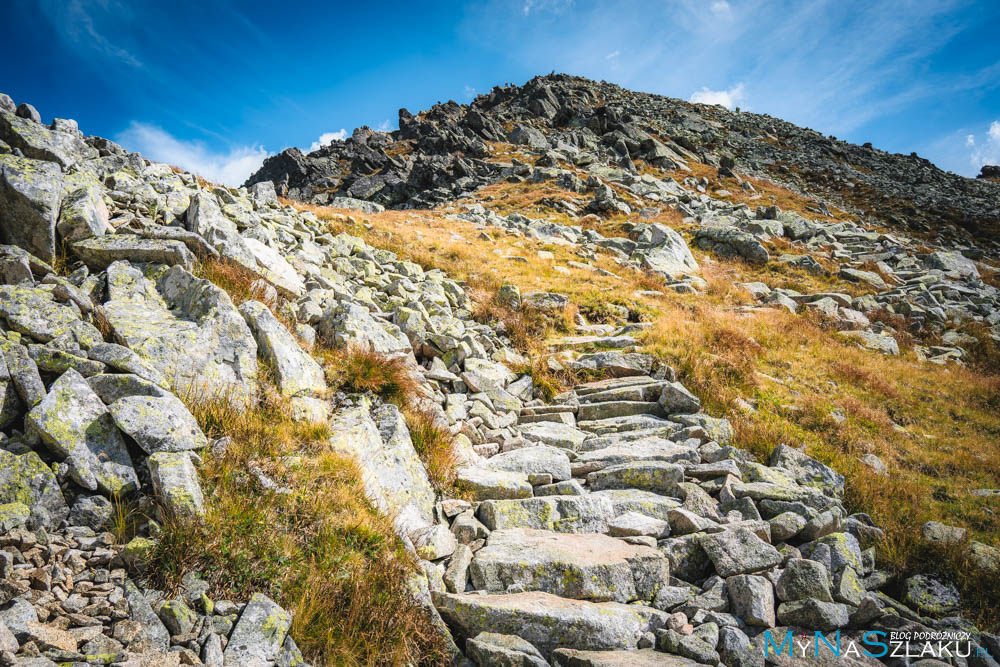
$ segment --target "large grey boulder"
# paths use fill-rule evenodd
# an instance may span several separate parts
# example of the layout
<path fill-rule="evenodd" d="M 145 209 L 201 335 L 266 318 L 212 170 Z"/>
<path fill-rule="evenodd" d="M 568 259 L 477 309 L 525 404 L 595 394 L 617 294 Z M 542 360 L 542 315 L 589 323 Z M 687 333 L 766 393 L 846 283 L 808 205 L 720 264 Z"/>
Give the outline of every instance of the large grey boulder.
<path fill-rule="evenodd" d="M 123 373 L 133 374 L 151 382 L 165 390 L 169 389 L 169 384 L 160 372 L 148 362 L 127 347 L 113 343 L 102 343 L 91 346 L 87 352 L 90 359 L 101 362 L 114 369 Z"/>
<path fill-rule="evenodd" d="M 466 642 L 466 652 L 476 665 L 509 665 L 513 667 L 548 667 L 549 664 L 533 645 L 525 640 L 515 635 L 507 635 L 488 632 L 482 632 L 474 638 L 469 638 Z"/>
<path fill-rule="evenodd" d="M 737 575 L 726 579 L 726 589 L 729 597 L 730 611 L 748 625 L 762 627 L 774 627 L 776 622 L 775 613 L 775 600 L 773 587 L 770 581 L 765 577 L 752 575 Z"/>
<path fill-rule="evenodd" d="M 198 425 L 194 417 L 177 397 L 170 393 L 163 391 L 160 396 L 138 395 L 122 397 L 110 404 L 109 410 L 118 428 L 135 440 L 138 445 L 148 454 L 159 452 L 177 452 L 200 449 L 208 445 L 208 441 Z"/>
<path fill-rule="evenodd" d="M 277 604 L 263 594 L 255 593 L 244 608 L 230 636 L 224 655 L 223 667 L 270 667 L 276 660 L 291 626 L 292 617 Z"/>
<path fill-rule="evenodd" d="M 529 483 L 527 475 L 523 473 L 489 469 L 476 466 L 462 466 L 456 470 L 456 486 L 476 500 L 531 498 L 533 486 Z"/>
<path fill-rule="evenodd" d="M 191 391 L 203 396 L 218 396 L 237 401 L 246 400 L 257 391 L 257 345 L 246 323 L 224 291 L 209 281 L 197 278 L 180 267 L 159 267 L 147 278 L 136 268 L 124 262 L 116 262 L 108 268 L 110 302 L 103 304 L 106 317 L 118 340 L 144 358 L 181 391 Z"/>
<path fill-rule="evenodd" d="M 720 575 L 724 577 L 766 570 L 782 562 L 782 555 L 771 545 L 761 539 L 751 529 L 744 527 L 737 527 L 719 533 L 701 536 L 698 541 L 699 545 L 706 552 Z"/>
<path fill-rule="evenodd" d="M 926 256 L 925 261 L 928 267 L 941 270 L 948 274 L 957 277 L 974 277 L 978 278 L 980 274 L 974 262 L 956 251 L 935 251 Z"/>
<path fill-rule="evenodd" d="M 39 342 L 46 343 L 58 338 L 67 337 L 84 349 L 104 341 L 101 333 L 92 325 L 80 319 L 81 311 L 75 304 L 59 302 L 54 295 L 55 286 L 51 285 L 32 286 L 23 283 L 18 285 L 0 285 L 0 316 L 10 328 Z"/>
<path fill-rule="evenodd" d="M 113 493 L 126 493 L 138 487 L 138 480 L 124 441 L 105 405 L 80 374 L 71 368 L 57 379 L 44 399 L 27 414 L 26 423 L 37 433 L 48 448 L 66 464 L 73 479 L 85 489 Z"/>
<path fill-rule="evenodd" d="M 135 653 L 142 653 L 167 650 L 170 640 L 169 632 L 144 596 L 142 592 L 131 580 L 127 578 L 124 588 L 124 597 L 128 603 L 129 615 L 130 619 L 138 624 L 139 633 L 129 644 L 129 649 Z"/>
<path fill-rule="evenodd" d="M 489 536 L 486 546 L 475 553 L 469 570 L 475 589 L 499 594 L 516 585 L 527 591 L 540 590 L 567 598 L 624 602 L 652 599 L 656 591 L 668 579 L 668 563 L 661 553 L 650 547 L 633 545 L 605 535 L 589 534 L 561 534 L 529 529 L 496 530 Z"/>
<path fill-rule="evenodd" d="M 302 278 L 288 261 L 275 249 L 254 238 L 247 237 L 242 239 L 244 245 L 252 254 L 258 265 L 258 271 L 266 278 L 277 286 L 296 296 L 301 296 L 305 291 L 305 284 Z"/>
<path fill-rule="evenodd" d="M 395 324 L 374 318 L 368 310 L 355 303 L 340 304 L 326 311 L 318 327 L 319 334 L 338 346 L 355 345 L 364 348 L 369 348 L 378 353 L 391 357 L 412 355 L 412 348 L 408 337 Z"/>
<path fill-rule="evenodd" d="M 658 402 L 666 415 L 697 413 L 701 407 L 700 400 L 682 385 L 677 382 L 669 382 L 663 386 Z"/>
<path fill-rule="evenodd" d="M 27 159 L 8 154 L 0 154 L 0 241 L 20 247 L 46 262 L 51 262 L 55 256 L 56 236 L 56 224 L 63 193 L 63 176 L 58 164 Z"/>
<path fill-rule="evenodd" d="M 634 649 L 645 634 L 661 627 L 666 622 L 666 614 L 647 607 L 610 602 L 596 603 L 567 599 L 541 592 L 531 592 L 506 595 L 478 595 L 431 592 L 434 603 L 446 623 L 461 638 L 476 637 L 481 631 L 516 635 L 528 641 L 546 656 L 558 647 L 588 650 Z"/>
<path fill-rule="evenodd" d="M 699 242 L 699 246 L 708 249 L 713 249 L 724 256 L 738 255 L 751 264 L 759 265 L 766 264 L 770 258 L 768 251 L 753 235 L 736 227 L 718 224 L 710 224 L 699 229 L 695 234 Z"/>
<path fill-rule="evenodd" d="M 86 144 L 81 135 L 68 132 L 52 130 L 34 120 L 0 111 L 0 138 L 12 147 L 19 149 L 26 157 L 51 163 L 65 170 L 82 160 L 97 157 L 97 151 Z M 20 105 L 24 107 L 31 105 Z"/>
<path fill-rule="evenodd" d="M 154 492 L 171 516 L 182 518 L 190 518 L 202 515 L 204 511 L 204 501 L 197 473 L 189 455 L 183 452 L 170 452 L 162 451 L 148 456 L 147 464 L 152 482 Z"/>
<path fill-rule="evenodd" d="M 25 347 L 0 336 L 0 380 L 4 385 L 4 397 L 3 414 L 8 415 L 7 422 L 20 415 L 22 406 L 33 407 L 44 398 L 46 391 L 36 364 Z"/>
<path fill-rule="evenodd" d="M 794 478 L 800 485 L 817 487 L 838 496 L 842 495 L 844 487 L 844 477 L 829 467 L 810 457 L 801 451 L 785 445 L 780 445 L 773 450 L 769 462 L 770 466 L 783 468 L 791 473 Z"/>
<path fill-rule="evenodd" d="M 56 228 L 62 240 L 70 243 L 92 237 L 101 236 L 109 231 L 109 212 L 103 198 L 102 189 L 95 183 L 81 186 L 69 192 L 63 200 Z"/>
<path fill-rule="evenodd" d="M 125 234 L 115 234 L 83 239 L 71 244 L 72 252 L 86 263 L 91 270 L 100 271 L 115 261 L 124 260 L 129 262 L 162 264 L 170 266 L 177 265 L 190 269 L 197 261 L 196 257 L 182 241 L 151 239 Z"/>
<path fill-rule="evenodd" d="M 259 271 L 259 266 L 253 254 L 241 236 L 235 223 L 224 215 L 214 195 L 204 191 L 200 191 L 190 199 L 190 205 L 185 216 L 185 222 L 188 230 L 199 235 L 219 251 L 221 255 L 253 271 Z"/>
<path fill-rule="evenodd" d="M 662 225 L 654 225 L 656 233 L 652 235 L 651 242 L 655 244 L 647 249 L 640 251 L 643 267 L 647 270 L 671 278 L 678 277 L 684 274 L 693 274 L 699 272 L 699 267 L 684 239 L 674 230 Z"/>
<path fill-rule="evenodd" d="M 432 523 L 435 493 L 420 459 L 413 447 L 403 416 L 394 405 L 385 405 L 378 409 L 373 417 L 365 406 L 342 410 L 330 423 L 330 447 L 335 451 L 353 456 L 360 468 L 366 494 L 379 510 L 386 514 L 397 517 L 397 530 L 406 536 Z"/>
<path fill-rule="evenodd" d="M 292 335 L 264 304 L 256 301 L 246 301 L 238 309 L 248 325 L 257 343 L 259 356 L 270 364 L 274 372 L 274 379 L 281 393 L 288 396 L 320 394 L 327 389 L 323 370 L 315 360 L 304 351 Z"/>
<path fill-rule="evenodd" d="M 587 438 L 587 433 L 570 425 L 556 422 L 536 422 L 518 426 L 518 429 L 525 440 L 564 449 L 577 450 Z"/>
<path fill-rule="evenodd" d="M 567 480 L 571 477 L 570 462 L 568 456 L 561 449 L 544 445 L 526 447 L 495 455 L 486 461 L 485 466 L 493 470 L 522 473 L 526 475 L 551 475 L 552 480 L 557 481 Z"/>
<path fill-rule="evenodd" d="M 60 521 L 68 515 L 69 511 L 54 473 L 39 457 L 34 451 L 18 455 L 0 449 L 0 505 L 11 503 L 22 503 L 30 508 L 33 516 L 44 526 L 51 529 L 57 527 Z"/>
<path fill-rule="evenodd" d="M 491 531 L 515 528 L 527 528 L 568 533 L 606 533 L 608 522 L 617 515 L 611 499 L 590 494 L 581 496 L 556 496 L 503 500 L 488 500 L 481 503 L 477 513 L 479 520 Z"/>
<path fill-rule="evenodd" d="M 802 599 L 811 598 L 826 602 L 832 602 L 830 574 L 822 564 L 813 560 L 795 558 L 789 560 L 777 581 L 775 587 L 778 599 L 784 601 L 793 601 Z"/>
<path fill-rule="evenodd" d="M 656 363 L 655 359 L 650 355 L 639 353 L 628 353 L 617 351 L 602 351 L 589 354 L 585 354 L 568 363 L 571 368 L 600 371 L 612 377 L 645 376 L 651 373 Z"/>
<path fill-rule="evenodd" d="M 673 496 L 677 491 L 677 484 L 683 480 L 684 470 L 682 466 L 662 461 L 637 461 L 609 466 L 587 475 L 587 484 L 592 490 L 613 489 L 639 489 Z"/>

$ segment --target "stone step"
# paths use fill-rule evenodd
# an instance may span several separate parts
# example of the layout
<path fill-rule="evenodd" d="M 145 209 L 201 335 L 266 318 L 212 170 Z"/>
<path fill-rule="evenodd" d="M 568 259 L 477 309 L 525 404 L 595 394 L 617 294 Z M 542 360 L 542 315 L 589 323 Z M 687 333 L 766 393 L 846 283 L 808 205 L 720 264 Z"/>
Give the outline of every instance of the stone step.
<path fill-rule="evenodd" d="M 480 501 L 495 499 L 507 499 L 528 498 L 532 497 L 532 486 L 529 482 L 527 474 L 486 469 L 472 466 L 459 467 L 456 473 L 456 486 L 475 500 Z"/>
<path fill-rule="evenodd" d="M 624 444 L 614 445 L 601 449 L 579 453 L 577 457 L 572 463 L 572 473 L 574 477 L 580 477 L 609 466 L 643 460 L 648 461 L 662 461 L 670 463 L 700 463 L 700 457 L 696 450 L 665 439 L 649 439 Z"/>
<path fill-rule="evenodd" d="M 561 534 L 548 531 L 517 528 L 493 531 L 483 548 L 476 552 L 469 569 L 474 589 L 500 594 L 512 586 L 521 586 L 524 591 L 544 591 L 561 597 L 599 602 L 612 601 L 625 603 L 639 600 L 650 601 L 669 574 L 668 562 L 660 552 L 650 547 L 632 545 L 616 538 L 600 534 Z"/>
<path fill-rule="evenodd" d="M 518 419 L 518 424 L 530 424 L 546 422 L 575 426 L 577 421 L 573 412 L 552 412 L 554 413 L 531 414 L 521 414 Z"/>
<path fill-rule="evenodd" d="M 490 530 L 527 528 L 564 533 L 607 533 L 608 522 L 621 515 L 630 512 L 638 512 L 656 519 L 668 520 L 670 511 L 680 506 L 680 500 L 638 489 L 598 490 L 582 495 L 556 495 L 515 499 L 503 499 L 487 500 L 481 503 L 477 512 L 477 518 Z"/>
<path fill-rule="evenodd" d="M 648 414 L 656 416 L 662 416 L 662 410 L 657 402 L 641 401 L 607 401 L 603 402 L 580 404 L 577 414 L 577 420 L 582 421 L 599 420 L 608 418 Z"/>
<path fill-rule="evenodd" d="M 635 650 L 643 636 L 665 626 L 668 614 L 649 607 L 611 602 L 597 603 L 563 598 L 543 592 L 531 592 L 502 595 L 453 594 L 434 591 L 432 600 L 442 617 L 455 634 L 459 644 L 484 632 L 516 635 L 531 643 L 547 657 L 556 649 L 563 648 L 586 650 Z"/>
<path fill-rule="evenodd" d="M 567 648 L 561 648 L 553 651 L 551 658 L 553 667 L 697 667 L 700 663 L 683 657 L 648 648 L 636 650 L 592 651 Z"/>
<path fill-rule="evenodd" d="M 670 426 L 651 428 L 607 435 L 593 436 L 588 438 L 578 447 L 577 452 L 592 451 L 615 445 L 650 439 L 661 439 L 674 440 L 686 428 L 676 424 Z"/>
<path fill-rule="evenodd" d="M 587 475 L 587 486 L 593 490 L 616 489 L 639 489 L 673 496 L 677 491 L 677 484 L 683 480 L 685 470 L 682 466 L 660 461 L 639 461 L 609 466 Z"/>
<path fill-rule="evenodd" d="M 657 382 L 649 376 L 629 376 L 627 377 L 613 378 L 576 385 L 573 390 L 580 397 L 612 389 L 627 387 L 639 386 Z"/>
<path fill-rule="evenodd" d="M 556 340 L 553 345 L 562 349 L 569 348 L 581 348 L 596 347 L 618 349 L 628 348 L 637 345 L 638 341 L 634 337 L 627 335 L 622 335 L 618 336 L 571 336 Z"/>
<path fill-rule="evenodd" d="M 592 403 L 616 401 L 631 401 L 654 402 L 658 401 L 663 388 L 667 383 L 666 381 L 646 383 L 630 386 L 611 388 L 581 396 L 579 400 L 581 405 Z"/>
<path fill-rule="evenodd" d="M 598 435 L 602 435 L 662 427 L 681 428 L 681 425 L 662 417 L 648 414 L 638 414 L 592 420 L 578 420 L 576 428 Z"/>
<path fill-rule="evenodd" d="M 544 444 L 574 451 L 582 444 L 587 437 L 587 433 L 570 425 L 554 422 L 538 422 L 517 426 L 517 429 L 527 442 Z"/>

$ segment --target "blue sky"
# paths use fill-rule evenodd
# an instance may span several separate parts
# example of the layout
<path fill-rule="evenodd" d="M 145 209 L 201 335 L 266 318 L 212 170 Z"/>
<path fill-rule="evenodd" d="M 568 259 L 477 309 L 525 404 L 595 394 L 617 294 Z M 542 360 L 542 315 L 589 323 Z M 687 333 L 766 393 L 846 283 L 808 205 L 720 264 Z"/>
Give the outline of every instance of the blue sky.
<path fill-rule="evenodd" d="M 903 153 L 915 152 L 956 173 L 975 176 L 981 163 L 1000 164 L 1000 2 L 959 0 L 887 1 L 682 0 L 595 2 L 580 0 L 525 0 L 433 3 L 357 3 L 212 0 L 160 2 L 105 0 L 6 0 L 0 4 L 2 74 L 0 91 L 35 105 L 47 122 L 53 116 L 76 118 L 85 132 L 112 138 L 131 149 L 229 183 L 240 183 L 265 156 L 292 145 L 307 148 L 360 125 L 394 130 L 399 106 L 415 111 L 449 99 L 465 102 L 496 85 L 554 71 L 607 80 L 629 88 L 767 113 L 851 141 Z"/>

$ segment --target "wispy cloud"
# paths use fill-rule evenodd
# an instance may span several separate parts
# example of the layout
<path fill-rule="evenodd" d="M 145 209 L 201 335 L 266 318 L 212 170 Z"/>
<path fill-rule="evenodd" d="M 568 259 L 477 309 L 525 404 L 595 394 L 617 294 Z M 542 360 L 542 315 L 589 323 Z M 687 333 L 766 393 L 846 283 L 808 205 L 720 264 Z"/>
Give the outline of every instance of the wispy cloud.
<path fill-rule="evenodd" d="M 713 15 L 718 18 L 727 21 L 733 21 L 732 7 L 726 0 L 719 0 L 712 3 L 710 9 Z"/>
<path fill-rule="evenodd" d="M 465 100 L 471 100 L 475 98 L 477 92 L 476 88 L 472 87 L 473 86 L 465 85 L 464 90 Z"/>
<path fill-rule="evenodd" d="M 55 6 L 50 2 L 43 3 L 42 7 L 47 10 L 48 15 L 57 19 L 56 24 L 70 40 L 78 45 L 87 47 L 134 68 L 141 68 L 143 63 L 127 49 L 115 43 L 102 31 L 98 29 L 93 14 L 94 9 L 110 12 L 120 12 L 124 15 L 128 13 L 128 8 L 117 2 L 106 1 L 95 3 L 84 0 L 73 0 L 67 4 Z"/>
<path fill-rule="evenodd" d="M 966 138 L 966 145 L 970 150 L 969 159 L 972 167 L 977 170 L 986 165 L 1000 165 L 1000 121 L 995 120 L 990 125 L 983 140 L 978 143 L 974 134 L 969 134 Z"/>
<path fill-rule="evenodd" d="M 335 132 L 322 133 L 318 139 L 312 142 L 309 147 L 302 149 L 304 153 L 311 153 L 327 145 L 336 140 L 339 141 L 343 141 L 348 135 L 347 130 L 343 128 Z"/>
<path fill-rule="evenodd" d="M 619 50 L 615 50 L 605 55 L 605 60 L 609 61 L 613 61 L 621 55 Z"/>
<path fill-rule="evenodd" d="M 380 132 L 389 132 L 394 129 L 393 124 L 389 119 L 385 119 L 375 128 Z"/>
<path fill-rule="evenodd" d="M 116 141 L 130 150 L 139 152 L 149 159 L 177 166 L 197 174 L 210 181 L 233 186 L 240 186 L 252 172 L 257 170 L 270 153 L 260 146 L 246 146 L 236 147 L 224 152 L 213 151 L 200 142 L 180 140 L 161 128 L 151 124 L 133 121 L 126 130 L 115 137 Z"/>
<path fill-rule="evenodd" d="M 744 90 L 744 84 L 741 82 L 735 86 L 727 90 L 713 91 L 704 86 L 702 89 L 691 94 L 689 101 L 693 103 L 712 105 L 721 105 L 727 108 L 732 109 L 740 104 L 745 99 Z"/>

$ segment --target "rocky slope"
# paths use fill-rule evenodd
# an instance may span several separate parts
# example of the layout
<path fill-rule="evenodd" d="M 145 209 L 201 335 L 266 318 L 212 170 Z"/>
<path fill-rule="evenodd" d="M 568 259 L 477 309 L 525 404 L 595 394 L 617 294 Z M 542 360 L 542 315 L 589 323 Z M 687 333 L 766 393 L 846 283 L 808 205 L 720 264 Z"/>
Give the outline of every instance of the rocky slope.
<path fill-rule="evenodd" d="M 142 588 L 141 567 L 167 518 L 197 519 L 214 500 L 203 493 L 198 469 L 232 444 L 206 438 L 185 402 L 194 394 L 222 394 L 241 405 L 252 405 L 268 381 L 289 401 L 296 419 L 329 424 L 328 450 L 354 456 L 370 503 L 389 516 L 415 564 L 414 593 L 456 663 L 541 665 L 690 664 L 763 665 L 766 637 L 817 631 L 857 638 L 862 631 L 969 631 L 968 647 L 998 653 L 1000 641 L 957 616 L 959 594 L 948 584 L 923 574 L 897 581 L 875 561 L 881 531 L 867 515 L 847 512 L 843 476 L 795 448 L 778 445 L 765 465 L 735 445 L 730 421 L 706 413 L 668 365 L 634 349 L 647 323 L 578 326 L 551 364 L 599 377 L 546 401 L 531 376 L 510 370 L 524 361 L 501 328 L 477 322 L 463 284 L 347 234 L 332 234 L 326 221 L 278 202 L 274 184 L 258 175 L 250 188 L 215 187 L 79 131 L 71 120 L 42 125 L 35 109 L 0 96 L 0 519 L 0 596 L 0 649 L 5 663 L 301 665 L 288 613 L 261 593 L 241 601 L 213 600 L 194 574 L 176 594 Z M 924 252 L 909 240 L 849 223 L 825 224 L 766 206 L 756 210 L 708 195 L 698 178 L 675 180 L 635 174 L 630 145 L 661 166 L 683 166 L 700 148 L 629 135 L 633 126 L 606 107 L 554 144 L 536 127 L 517 127 L 512 138 L 540 154 L 533 166 L 489 162 L 487 142 L 507 138 L 500 121 L 451 104 L 414 117 L 402 114 L 399 138 L 419 152 L 392 157 L 389 136 L 365 131 L 306 159 L 286 151 L 264 167 L 283 193 L 309 199 L 339 193 L 408 206 L 446 200 L 498 178 L 554 179 L 592 197 L 591 210 L 627 212 L 647 206 L 675 206 L 696 223 L 697 245 L 753 263 L 773 261 L 762 241 L 785 236 L 805 249 L 831 251 L 854 281 L 891 280 L 864 302 L 843 294 L 801 294 L 750 285 L 765 303 L 823 311 L 864 343 L 891 354 L 893 337 L 863 314 L 884 305 L 904 311 L 920 326 L 942 328 L 958 317 L 996 327 L 997 290 L 982 282 L 976 264 L 952 249 Z M 375 398 L 330 393 L 312 346 L 361 346 L 404 362 L 419 380 L 421 405 L 454 437 L 457 485 L 445 493 L 433 487 L 400 410 Z M 666 225 L 632 222 L 629 239 L 469 205 L 455 216 L 570 245 L 584 258 L 601 251 L 679 291 L 705 289 L 686 240 Z M 507 109 L 511 119 L 577 117 L 602 99 L 585 86 L 563 101 L 539 82 L 532 83 L 532 101 L 522 110 L 514 102 L 521 89 L 497 90 L 481 108 Z M 257 275 L 253 298 L 237 305 L 224 289 L 196 275 L 199 263 L 221 258 Z M 925 540 L 959 544 L 980 567 L 1000 569 L 1000 551 L 933 522 L 924 527 Z M 146 508 L 139 537 L 121 547 L 110 532 L 116 502 L 125 495 Z M 509 308 L 559 312 L 567 303 L 564 295 L 507 289 L 501 295 Z M 252 464 L 245 473 L 265 494 L 289 492 Z M 590 170 L 587 186 L 574 170 L 555 167 L 572 153 Z M 351 185 L 341 182 L 344 151 L 351 151 Z M 311 161 L 330 167 L 321 183 Z M 856 267 L 880 261 L 879 275 Z M 996 665 L 984 654 L 965 664 Z M 961 356 L 950 348 L 928 356 Z"/>
<path fill-rule="evenodd" d="M 672 170 L 694 160 L 715 166 L 731 165 L 745 172 L 763 174 L 851 208 L 872 219 L 905 229 L 966 237 L 964 230 L 995 251 L 1000 222 L 1000 191 L 993 182 L 965 178 L 941 171 L 915 154 L 904 156 L 844 142 L 769 116 L 688 103 L 681 100 L 627 90 L 615 85 L 561 74 L 534 78 L 522 86 L 497 87 L 464 106 L 451 101 L 417 114 L 399 110 L 399 130 L 386 134 L 361 127 L 346 141 L 336 141 L 306 156 L 293 147 L 269 159 L 246 184 L 269 180 L 291 198 L 320 203 L 336 197 L 354 197 L 389 206 L 420 206 L 445 200 L 509 175 L 494 158 L 493 141 L 531 146 L 548 165 L 610 163 L 632 170 L 637 160 Z"/>

